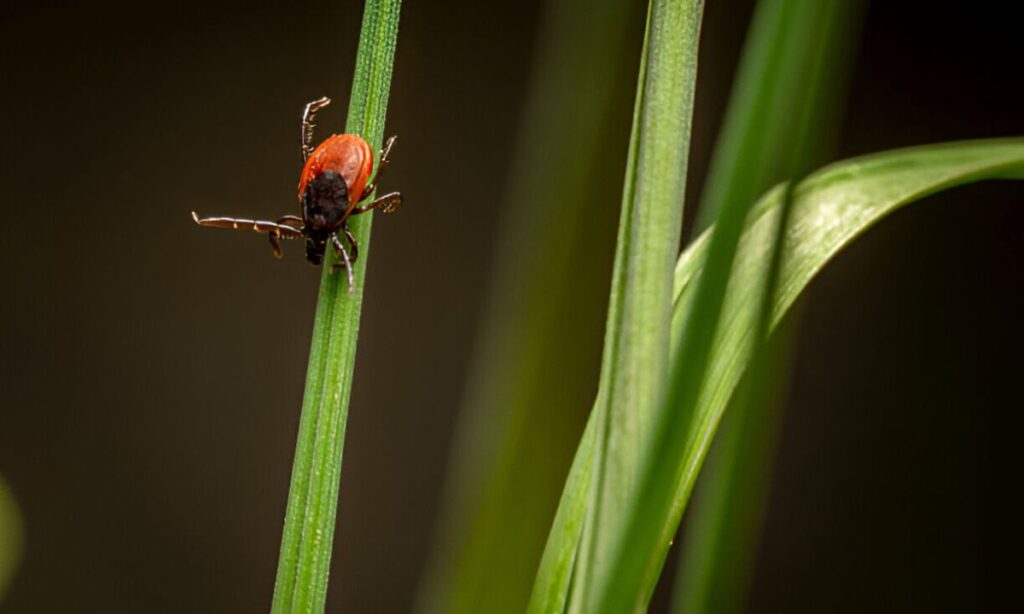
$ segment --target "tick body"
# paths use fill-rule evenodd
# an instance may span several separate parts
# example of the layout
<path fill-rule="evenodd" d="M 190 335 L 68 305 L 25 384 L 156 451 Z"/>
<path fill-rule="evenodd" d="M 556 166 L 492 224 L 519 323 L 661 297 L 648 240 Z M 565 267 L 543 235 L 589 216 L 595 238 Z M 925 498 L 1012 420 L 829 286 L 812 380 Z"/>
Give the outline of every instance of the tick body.
<path fill-rule="evenodd" d="M 302 116 L 302 155 L 304 163 L 298 186 L 298 199 L 301 216 L 287 215 L 275 221 L 268 221 L 221 217 L 200 218 L 193 212 L 194 221 L 202 226 L 252 230 L 268 234 L 275 256 L 281 258 L 279 239 L 306 238 L 306 258 L 315 265 L 321 264 L 329 244 L 341 260 L 334 268 L 346 268 L 350 293 L 354 286 L 352 265 L 358 257 L 358 245 L 348 226 L 349 217 L 374 209 L 391 212 L 401 203 L 401 194 L 393 192 L 360 206 L 374 191 L 382 170 L 389 164 L 388 156 L 396 137 L 388 138 L 372 181 L 374 157 L 371 147 L 358 135 L 344 134 L 331 136 L 314 149 L 312 145 L 315 112 L 331 102 L 327 97 L 307 103 Z M 348 247 L 343 244 L 339 234 L 343 235 Z"/>

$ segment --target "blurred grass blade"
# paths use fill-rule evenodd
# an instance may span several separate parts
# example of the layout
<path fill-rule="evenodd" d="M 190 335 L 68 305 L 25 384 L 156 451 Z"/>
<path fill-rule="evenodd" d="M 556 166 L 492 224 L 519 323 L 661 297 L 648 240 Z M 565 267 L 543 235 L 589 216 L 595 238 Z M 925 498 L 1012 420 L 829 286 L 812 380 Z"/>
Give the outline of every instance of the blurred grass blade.
<path fill-rule="evenodd" d="M 552 526 L 538 570 L 527 611 L 531 614 L 560 614 L 566 610 L 580 542 L 586 517 L 586 505 L 589 494 L 594 458 L 597 412 L 592 412 L 576 452 Z M 595 403 L 595 408 L 605 403 L 603 386 Z"/>
<path fill-rule="evenodd" d="M 305 391 L 274 594 L 272 612 L 279 614 L 294 612 L 322 612 L 325 604 L 338 498 L 343 446 L 354 363 L 372 214 L 368 213 L 354 218 L 351 227 L 360 245 L 360 257 L 355 264 L 355 291 L 349 295 L 344 275 L 332 271 L 335 258 L 329 249 L 324 264 L 316 310 Z M 376 151 L 381 147 L 399 19 L 400 0 L 366 0 L 346 128 L 346 132 L 360 134 Z"/>
<path fill-rule="evenodd" d="M 655 0 L 651 7 L 638 84 L 632 133 L 624 187 L 599 391 L 584 440 L 596 443 L 589 453 L 578 452 L 544 556 L 531 599 L 530 611 L 556 611 L 566 603 L 571 611 L 588 611 L 594 606 L 592 589 L 608 581 L 603 563 L 611 543 L 606 539 L 621 522 L 619 500 L 635 481 L 647 422 L 657 405 L 667 369 L 672 290 L 671 268 L 679 242 L 696 69 L 696 56 L 702 1 Z"/>
<path fill-rule="evenodd" d="M 800 172 L 810 172 L 834 147 L 838 132 L 835 128 L 841 114 L 853 38 L 859 30 L 864 6 L 860 0 L 826 0 L 820 3 L 801 0 L 760 0 L 754 13 L 721 131 L 714 150 L 700 204 L 695 232 L 702 231 L 714 223 L 727 203 L 734 198 L 750 205 L 769 187 Z"/>
<path fill-rule="evenodd" d="M 758 296 L 769 260 L 784 194 L 782 186 L 768 193 L 750 213 L 724 296 L 716 300 L 721 306 L 713 320 L 719 322 L 706 344 L 691 344 L 694 326 L 712 321 L 697 309 L 707 300 L 708 278 L 714 253 L 718 225 L 698 239 L 681 257 L 676 272 L 677 299 L 673 321 L 674 374 L 665 412 L 656 426 L 650 458 L 630 518 L 623 549 L 617 552 L 613 567 L 616 581 L 603 596 L 600 612 L 628 611 L 637 592 L 650 594 L 695 479 L 724 410 L 750 358 L 758 318 Z M 1004 139 L 943 144 L 886 152 L 834 164 L 806 178 L 794 191 L 790 223 L 786 229 L 777 289 L 773 299 L 772 326 L 778 322 L 812 278 L 837 252 L 889 212 L 937 191 L 988 178 L 1024 178 L 1024 139 Z M 693 357 L 694 349 L 703 349 L 703 357 Z"/>
<path fill-rule="evenodd" d="M 730 403 L 731 411 L 714 441 L 718 455 L 702 473 L 703 498 L 684 534 L 680 581 L 674 587 L 673 609 L 678 612 L 730 612 L 739 610 L 743 602 L 760 519 L 764 508 L 778 427 L 778 404 L 789 359 L 789 334 L 794 327 L 792 317 L 787 328 L 768 340 L 772 322 L 772 301 L 778 284 L 784 245 L 793 205 L 792 182 L 783 187 L 762 277 L 755 281 L 759 286 L 750 362 L 741 385 Z M 656 573 L 647 579 L 647 595 L 651 594 L 658 581 Z"/>
<path fill-rule="evenodd" d="M 833 148 L 840 116 L 838 102 L 844 99 L 852 47 L 861 21 L 864 4 L 856 0 L 809 2 L 801 0 L 761 0 L 755 10 L 723 129 L 714 154 L 700 210 L 699 228 L 705 228 L 724 207 L 726 196 L 750 203 L 775 183 L 804 175 Z M 757 360 L 742 394 L 734 401 L 713 448 L 709 464 L 697 484 L 699 505 L 692 510 L 683 528 L 681 573 L 675 587 L 677 612 L 736 611 L 742 601 L 746 575 L 754 549 L 776 432 L 772 401 L 779 396 L 778 383 L 784 372 L 785 339 L 778 339 L 763 360 Z M 757 334 L 759 345 L 766 333 L 773 272 L 769 272 L 762 304 L 766 310 Z M 778 262 L 777 249 L 772 254 L 772 263 Z M 780 230 L 785 226 L 784 215 L 780 217 Z"/>
<path fill-rule="evenodd" d="M 590 0 L 583 11 L 575 0 L 548 0 L 543 16 L 534 68 L 505 195 L 495 269 L 481 337 L 477 345 L 460 414 L 437 545 L 419 596 L 418 609 L 425 612 L 523 612 L 528 599 L 533 578 L 572 455 L 571 443 L 577 440 L 593 397 L 600 346 L 599 331 L 604 318 L 618 201 L 607 196 L 618 187 L 628 136 L 628 95 L 622 91 L 634 82 L 643 20 L 642 5 L 618 0 Z"/>
<path fill-rule="evenodd" d="M 2 604 L 5 594 L 20 561 L 23 548 L 23 522 L 16 503 L 5 481 L 0 476 L 0 604 Z"/>
<path fill-rule="evenodd" d="M 695 612 L 738 612 L 743 610 L 762 521 L 767 502 L 782 414 L 781 401 L 785 395 L 795 328 L 793 320 L 786 319 L 782 327 L 769 338 L 755 336 L 759 340 L 752 352 L 749 371 L 744 374 L 715 437 L 706 462 L 700 473 L 687 517 L 682 529 L 679 573 L 673 586 L 672 611 L 677 614 Z"/>
<path fill-rule="evenodd" d="M 790 334 L 795 327 L 794 318 L 788 319 L 789 325 L 770 339 L 772 319 L 772 299 L 776 292 L 793 201 L 792 183 L 786 183 L 783 188 L 762 278 L 756 281 L 759 285 L 758 306 L 748 369 L 730 404 L 730 410 L 714 441 L 709 466 L 705 466 L 698 487 L 705 488 L 689 524 L 685 527 L 680 582 L 674 586 L 673 609 L 678 612 L 737 612 L 743 604 L 749 571 L 774 459 L 774 445 L 778 429 L 779 400 L 789 362 Z M 653 592 L 657 581 L 648 579 L 648 593 Z"/>

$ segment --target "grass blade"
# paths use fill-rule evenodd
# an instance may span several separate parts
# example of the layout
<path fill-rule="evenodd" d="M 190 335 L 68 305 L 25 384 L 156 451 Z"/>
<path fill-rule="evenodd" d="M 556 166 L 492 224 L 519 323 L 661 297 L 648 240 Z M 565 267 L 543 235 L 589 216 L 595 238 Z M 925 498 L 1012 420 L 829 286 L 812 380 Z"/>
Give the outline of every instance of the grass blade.
<path fill-rule="evenodd" d="M 754 14 L 722 133 L 713 160 L 700 211 L 700 228 L 705 228 L 725 204 L 723 198 L 730 193 L 729 186 L 743 186 L 744 191 L 731 196 L 749 203 L 775 183 L 804 175 L 814 163 L 818 165 L 838 134 L 839 105 L 847 80 L 852 44 L 861 21 L 863 4 L 855 1 L 807 2 L 800 0 L 760 0 Z M 757 335 L 756 359 L 743 390 L 734 401 L 697 487 L 699 505 L 690 512 L 681 542 L 683 550 L 674 601 L 678 612 L 736 611 L 741 605 L 773 455 L 776 425 L 773 401 L 780 393 L 777 385 L 782 378 L 786 339 L 778 338 L 770 349 L 761 347 L 768 329 L 769 299 L 775 266 L 764 283 L 763 316 Z M 776 264 L 782 235 L 771 260 Z M 785 215 L 781 215 L 779 229 L 785 228 Z"/>
<path fill-rule="evenodd" d="M 830 128 L 838 124 L 853 36 L 859 28 L 864 4 L 856 0 L 809 2 L 802 0 L 760 0 L 754 13 L 721 132 L 714 151 L 700 202 L 695 232 L 700 232 L 713 224 L 731 197 L 751 204 L 771 186 L 800 172 L 810 172 L 833 146 L 839 131 Z"/>
<path fill-rule="evenodd" d="M 2 604 L 6 591 L 20 561 L 23 547 L 23 522 L 16 503 L 5 481 L 0 477 L 0 604 Z"/>
<path fill-rule="evenodd" d="M 677 300 L 673 320 L 673 348 L 678 357 L 673 368 L 683 376 L 675 380 L 660 423 L 625 542 L 629 547 L 618 553 L 614 566 L 619 582 L 601 603 L 604 612 L 629 603 L 634 590 L 650 592 L 720 418 L 750 358 L 758 316 L 758 295 L 770 255 L 785 191 L 780 187 L 767 194 L 751 211 L 724 295 L 719 300 L 718 323 L 700 361 L 679 362 L 680 354 L 685 360 L 693 322 L 707 322 L 698 311 L 714 245 L 707 232 L 682 255 L 676 269 Z M 944 144 L 893 151 L 834 164 L 808 177 L 795 188 L 790 222 L 786 229 L 779 279 L 772 303 L 771 325 L 775 327 L 816 273 L 846 245 L 886 215 L 904 205 L 941 190 L 988 178 L 1024 178 L 1024 139 L 1005 139 Z M 697 394 L 689 398 L 682 394 L 687 385 Z M 696 373 L 679 367 L 705 366 Z M 698 379 L 695 383 L 679 382 L 682 377 Z"/>
<path fill-rule="evenodd" d="M 670 270 L 679 241 L 696 69 L 696 56 L 702 1 L 654 1 L 651 6 L 639 79 L 629 157 L 627 165 L 599 391 L 584 440 L 594 443 L 594 447 L 580 446 L 545 553 L 531 599 L 530 611 L 552 611 L 567 603 L 571 611 L 591 611 L 595 590 L 609 581 L 604 565 L 615 527 L 621 524 L 621 494 L 635 482 L 647 423 L 659 400 L 668 364 L 668 345 L 672 286 Z"/>
<path fill-rule="evenodd" d="M 420 594 L 418 608 L 426 612 L 523 612 L 529 597 L 533 571 L 537 566 L 573 451 L 565 442 L 576 440 L 591 402 L 596 376 L 592 365 L 600 350 L 600 339 L 593 334 L 605 318 L 607 275 L 618 202 L 608 198 L 610 184 L 617 183 L 623 160 L 609 153 L 609 144 L 626 139 L 628 127 L 617 120 L 625 111 L 623 85 L 634 81 L 643 13 L 639 4 L 614 0 L 592 0 L 584 10 L 573 0 L 549 0 L 543 15 L 539 43 L 515 153 L 505 192 L 496 266 L 480 340 L 477 345 L 460 414 L 437 549 Z"/>
<path fill-rule="evenodd" d="M 787 324 L 768 338 L 760 324 L 755 332 L 755 346 L 751 353 L 750 368 L 743 376 L 715 437 L 706 462 L 696 483 L 696 492 L 682 530 L 679 573 L 673 586 L 672 611 L 676 613 L 739 612 L 744 607 L 775 458 L 775 451 L 781 423 L 781 400 L 784 396 L 792 348 L 794 322 L 786 320 Z"/>
<path fill-rule="evenodd" d="M 355 264 L 355 291 L 349 295 L 344 275 L 331 273 L 335 258 L 329 249 L 324 263 L 317 303 L 307 376 L 272 609 L 273 613 L 302 612 L 322 612 L 324 607 L 336 515 L 345 430 L 354 363 L 372 215 L 368 213 L 353 219 L 351 227 L 361 247 L 361 256 Z M 382 142 L 401 4 L 400 0 L 366 0 L 346 128 L 346 132 L 359 134 L 378 151 Z"/>

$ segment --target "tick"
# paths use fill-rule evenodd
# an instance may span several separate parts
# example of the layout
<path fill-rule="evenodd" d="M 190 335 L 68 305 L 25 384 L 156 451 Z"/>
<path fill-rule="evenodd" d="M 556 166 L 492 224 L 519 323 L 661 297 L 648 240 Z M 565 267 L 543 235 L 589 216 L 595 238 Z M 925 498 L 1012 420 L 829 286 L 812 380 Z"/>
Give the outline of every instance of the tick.
<path fill-rule="evenodd" d="M 301 125 L 301 152 L 304 165 L 299 179 L 298 198 L 302 216 L 286 215 L 275 221 L 222 217 L 201 218 L 192 211 L 193 220 L 200 226 L 251 230 L 268 234 L 275 257 L 281 258 L 280 239 L 306 238 L 306 258 L 315 265 L 321 265 L 329 243 L 340 259 L 333 269 L 346 268 L 349 292 L 354 288 L 353 264 L 358 256 L 358 243 L 347 225 L 350 217 L 375 209 L 390 213 L 401 204 L 402 198 L 399 192 L 389 193 L 360 206 L 375 190 L 382 171 L 389 165 L 389 154 L 396 137 L 390 137 L 383 147 L 373 180 L 369 182 L 374 163 L 373 151 L 364 139 L 357 135 L 349 134 L 332 135 L 315 148 L 312 148 L 315 112 L 330 104 L 330 98 L 324 97 L 308 103 L 304 108 Z M 338 234 L 344 235 L 348 248 L 342 242 Z"/>

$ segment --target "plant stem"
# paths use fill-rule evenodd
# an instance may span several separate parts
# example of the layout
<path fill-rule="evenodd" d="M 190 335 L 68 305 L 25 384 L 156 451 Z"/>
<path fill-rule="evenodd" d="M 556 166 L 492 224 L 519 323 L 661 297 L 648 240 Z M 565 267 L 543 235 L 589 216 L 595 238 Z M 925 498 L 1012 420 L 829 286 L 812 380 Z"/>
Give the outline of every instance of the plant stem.
<path fill-rule="evenodd" d="M 316 309 L 304 397 L 272 608 L 275 614 L 295 612 L 323 612 L 325 601 L 337 507 L 345 430 L 353 372 L 372 217 L 372 212 L 353 219 L 351 229 L 361 247 L 360 257 L 354 266 L 355 290 L 349 294 L 345 276 L 332 270 L 336 259 L 329 249 L 324 263 Z M 346 128 L 347 133 L 359 134 L 376 150 L 381 146 L 395 50 L 401 0 L 366 0 Z"/>
<path fill-rule="evenodd" d="M 20 562 L 24 544 L 24 524 L 16 502 L 5 481 L 0 476 L 0 604 L 2 604 L 8 586 Z"/>
<path fill-rule="evenodd" d="M 684 252 L 677 268 L 677 296 L 673 324 L 674 368 L 700 366 L 685 375 L 696 380 L 691 384 L 673 376 L 670 396 L 656 429 L 656 437 L 623 547 L 613 565 L 616 583 L 600 601 L 604 612 L 624 611 L 623 603 L 632 603 L 633 585 L 639 581 L 645 594 L 650 595 L 701 465 L 727 404 L 749 362 L 759 318 L 764 276 L 776 241 L 784 191 L 781 186 L 767 194 L 752 210 L 741 242 L 728 278 L 728 293 L 716 299 L 715 320 L 719 321 L 711 341 L 704 345 L 701 360 L 685 360 L 696 321 L 710 326 L 711 319 L 697 310 L 706 299 L 710 269 L 722 266 L 723 257 L 714 258 L 718 224 L 705 233 Z M 886 152 L 834 164 L 809 176 L 795 188 L 790 222 L 785 227 L 785 240 L 770 324 L 774 328 L 815 274 L 841 249 L 889 212 L 937 191 L 988 178 L 1024 179 L 1024 139 L 996 139 L 944 144 Z M 694 396 L 682 397 L 679 384 L 697 387 Z"/>
<path fill-rule="evenodd" d="M 615 579 L 608 572 L 609 553 L 615 550 L 627 512 L 622 506 L 638 476 L 650 420 L 659 402 L 668 366 L 668 343 L 672 292 L 671 267 L 679 242 L 696 69 L 696 46 L 703 3 L 699 0 L 653 0 L 650 9 L 638 83 L 630 148 L 627 162 L 599 388 L 587 429 L 576 456 L 549 539 L 531 598 L 530 612 L 562 611 L 565 604 L 570 612 L 594 611 L 596 597 Z"/>
<path fill-rule="evenodd" d="M 777 182 L 799 177 L 824 161 L 837 136 L 852 49 L 862 14 L 863 4 L 855 1 L 810 3 L 799 0 L 760 0 L 755 12 L 701 204 L 701 230 L 724 208 L 729 186 L 745 186 L 745 192 L 734 196 L 751 202 Z M 777 241 L 761 302 L 762 310 L 751 364 L 723 422 L 697 488 L 699 492 L 683 530 L 680 574 L 675 587 L 675 610 L 681 612 L 730 612 L 742 609 L 744 589 L 755 550 L 780 417 L 774 401 L 781 397 L 781 381 L 785 379 L 786 333 L 796 328 L 796 319 L 766 347 L 774 271 L 783 241 Z M 778 231 L 786 227 L 784 206 Z"/>

